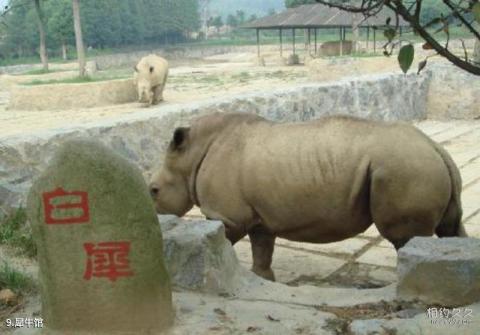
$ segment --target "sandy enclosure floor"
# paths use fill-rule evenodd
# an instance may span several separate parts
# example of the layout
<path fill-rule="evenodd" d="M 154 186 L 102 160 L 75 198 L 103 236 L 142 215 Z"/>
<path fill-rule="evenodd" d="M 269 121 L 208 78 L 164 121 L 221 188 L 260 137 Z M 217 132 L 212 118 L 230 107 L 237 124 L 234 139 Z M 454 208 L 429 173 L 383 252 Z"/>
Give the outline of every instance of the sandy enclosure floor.
<path fill-rule="evenodd" d="M 342 78 L 377 73 L 400 72 L 395 56 L 388 58 L 381 56 L 376 57 L 346 58 L 325 58 L 307 62 L 309 66 L 284 66 L 275 52 L 265 54 L 266 66 L 264 67 L 254 65 L 255 53 L 231 53 L 194 60 L 175 60 L 171 62 L 170 73 L 164 95 L 165 101 L 161 103 L 166 106 L 187 103 L 198 102 L 211 98 L 227 96 L 243 93 L 269 91 L 279 88 L 312 82 L 321 82 L 334 81 Z M 0 75 L 0 136 L 6 137 L 48 129 L 60 129 L 65 126 L 96 122 L 108 118 L 145 111 L 146 107 L 138 103 L 131 103 L 91 108 L 39 111 L 30 110 L 24 111 L 7 109 L 12 82 L 40 80 L 63 79 L 76 76 L 76 71 L 63 71 L 43 75 L 11 76 Z M 129 78 L 132 74 L 131 67 L 97 72 L 98 76 Z"/>
<path fill-rule="evenodd" d="M 185 103 L 198 102 L 210 98 L 226 96 L 240 93 L 269 90 L 294 84 L 308 82 L 307 68 L 303 66 L 288 67 L 284 66 L 276 66 L 262 67 L 254 66 L 249 62 L 227 62 L 220 57 L 215 60 L 207 60 L 199 64 L 175 66 L 171 69 L 164 95 L 163 105 L 172 105 Z M 0 136 L 9 136 L 41 130 L 61 128 L 66 125 L 71 126 L 77 124 L 89 123 L 112 117 L 133 113 L 140 111 L 145 111 L 146 107 L 139 103 L 132 103 L 92 108 L 40 111 L 27 111 L 11 110 L 7 108 L 9 97 L 9 87 L 1 84 L 2 75 L 0 78 Z M 109 70 L 108 72 L 125 77 L 129 75 L 131 69 Z M 58 77 L 65 78 L 66 72 L 58 72 Z M 48 79 L 55 78 L 55 73 L 48 74 Z M 38 80 L 43 80 L 43 75 L 37 75 Z M 75 76 L 77 72 L 70 72 L 71 76 Z"/>

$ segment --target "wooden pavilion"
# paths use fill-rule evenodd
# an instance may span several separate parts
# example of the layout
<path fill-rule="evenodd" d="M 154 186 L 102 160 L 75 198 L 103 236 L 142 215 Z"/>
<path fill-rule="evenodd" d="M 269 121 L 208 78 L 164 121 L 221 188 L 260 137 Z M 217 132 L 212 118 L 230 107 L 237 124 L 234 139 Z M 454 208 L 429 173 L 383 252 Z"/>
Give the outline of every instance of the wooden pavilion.
<path fill-rule="evenodd" d="M 394 12 L 387 8 L 385 8 L 376 15 L 366 19 L 360 14 L 356 14 L 329 7 L 321 4 L 311 4 L 309 5 L 302 5 L 294 8 L 290 8 L 282 12 L 261 18 L 248 23 L 242 26 L 243 29 L 256 29 L 257 51 L 258 56 L 260 56 L 260 30 L 279 30 L 280 51 L 280 55 L 283 56 L 283 32 L 286 30 L 292 30 L 293 42 L 293 54 L 295 54 L 295 33 L 296 29 L 302 29 L 307 32 L 307 44 L 311 45 L 311 34 L 313 29 L 315 54 L 317 54 L 317 42 L 318 30 L 325 29 L 338 29 L 339 33 L 340 46 L 345 41 L 346 33 L 346 29 L 351 29 L 355 25 L 359 31 L 363 29 L 367 32 L 367 48 L 370 37 L 370 31 L 373 30 L 374 51 L 376 51 L 376 32 L 378 28 L 387 28 L 387 18 L 391 18 L 390 25 L 395 25 L 396 20 Z M 402 30 L 409 25 L 400 18 L 399 20 L 400 34 L 402 34 Z"/>

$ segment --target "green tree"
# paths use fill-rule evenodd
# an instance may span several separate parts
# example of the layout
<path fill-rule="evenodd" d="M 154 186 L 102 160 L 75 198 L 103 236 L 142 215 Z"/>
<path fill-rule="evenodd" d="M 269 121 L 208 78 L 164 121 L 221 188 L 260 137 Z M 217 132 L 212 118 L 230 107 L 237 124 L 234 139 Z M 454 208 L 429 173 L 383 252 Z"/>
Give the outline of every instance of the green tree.
<path fill-rule="evenodd" d="M 241 10 L 237 10 L 236 12 L 236 16 L 238 21 L 238 24 L 241 24 L 245 22 L 245 18 L 246 16 L 245 12 Z"/>
<path fill-rule="evenodd" d="M 118 4 L 116 0 L 104 0 L 100 1 L 96 0 L 83 0 L 82 3 L 80 15 L 83 22 L 83 30 L 85 41 L 88 46 L 103 48 L 110 46 L 116 46 L 120 45 L 121 37 L 119 33 L 121 24 L 120 19 L 120 14 L 118 8 Z"/>
<path fill-rule="evenodd" d="M 238 21 L 237 17 L 231 14 L 229 14 L 227 18 L 227 25 L 228 25 L 232 27 L 237 27 L 239 23 L 238 22 Z"/>
<path fill-rule="evenodd" d="M 122 37 L 121 42 L 123 45 L 138 44 L 143 43 L 144 40 L 143 37 L 145 34 L 145 27 L 144 22 L 142 18 L 143 14 L 143 9 L 140 1 L 136 0 L 121 0 L 119 6 L 120 11 L 121 27 L 121 35 Z"/>
<path fill-rule="evenodd" d="M 47 34 L 46 29 L 46 23 L 45 18 L 42 7 L 41 8 L 40 0 L 34 0 L 35 11 L 37 18 L 37 22 L 39 34 L 39 50 L 40 56 L 44 70 L 48 70 L 48 55 L 46 43 L 47 37 L 46 39 Z"/>
<path fill-rule="evenodd" d="M 71 44 L 74 40 L 74 28 L 72 6 L 71 0 L 55 0 L 55 1 L 46 1 L 45 11 L 49 14 L 47 26 L 48 36 L 52 37 L 53 41 L 60 45 L 62 57 L 65 61 L 67 58 L 67 45 Z"/>
<path fill-rule="evenodd" d="M 219 28 L 223 26 L 223 21 L 221 16 L 217 16 L 213 18 L 212 17 L 209 21 L 209 26 L 214 26 L 218 28 Z"/>
<path fill-rule="evenodd" d="M 167 40 L 172 41 L 182 40 L 192 31 L 196 31 L 200 25 L 199 0 L 78 0 L 80 13 L 82 35 L 85 45 L 97 48 L 115 47 L 125 45 L 139 45 L 145 43 L 158 44 Z M 36 53 L 40 37 L 35 8 L 36 1 L 40 4 L 46 28 L 45 33 L 45 40 L 49 47 L 62 49 L 62 54 L 65 56 L 67 45 L 73 44 L 74 32 L 72 0 L 10 0 L 8 13 L 2 13 L 0 19 L 4 30 L 1 49 L 2 55 L 12 57 L 32 55 Z"/>
<path fill-rule="evenodd" d="M 314 0 L 285 0 L 285 7 L 290 8 L 297 7 L 301 5 L 308 4 L 314 4 L 317 2 Z"/>
<path fill-rule="evenodd" d="M 12 0 L 10 3 L 10 8 L 15 8 L 4 15 L 2 22 L 5 32 L 5 36 L 2 51 L 7 57 L 21 57 L 34 54 L 39 36 L 38 38 L 37 20 L 34 13 L 32 3 L 19 0 Z"/>
<path fill-rule="evenodd" d="M 81 12 L 79 0 L 72 0 L 72 8 L 74 24 L 75 35 L 77 54 L 79 65 L 79 76 L 82 77 L 86 76 L 86 58 L 84 48 L 83 35 L 82 31 L 81 18 Z"/>
<path fill-rule="evenodd" d="M 250 17 L 248 18 L 248 22 L 251 22 L 257 20 L 257 16 L 254 14 L 250 15 Z"/>

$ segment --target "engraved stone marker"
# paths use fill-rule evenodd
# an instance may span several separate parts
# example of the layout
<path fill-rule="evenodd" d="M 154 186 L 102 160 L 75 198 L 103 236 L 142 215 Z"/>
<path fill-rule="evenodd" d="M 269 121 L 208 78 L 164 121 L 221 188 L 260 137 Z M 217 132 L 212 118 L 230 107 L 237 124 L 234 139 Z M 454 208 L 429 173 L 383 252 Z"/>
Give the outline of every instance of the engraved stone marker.
<path fill-rule="evenodd" d="M 65 144 L 56 155 L 45 172 L 32 186 L 27 203 L 29 218 L 32 224 L 34 237 L 37 244 L 40 269 L 40 285 L 42 301 L 42 314 L 45 328 L 62 333 L 73 334 L 77 332 L 111 334 L 139 334 L 156 333 L 167 328 L 173 321 L 170 282 L 163 258 L 162 236 L 157 217 L 146 186 L 140 171 L 124 159 L 100 144 L 85 140 L 75 140 Z"/>

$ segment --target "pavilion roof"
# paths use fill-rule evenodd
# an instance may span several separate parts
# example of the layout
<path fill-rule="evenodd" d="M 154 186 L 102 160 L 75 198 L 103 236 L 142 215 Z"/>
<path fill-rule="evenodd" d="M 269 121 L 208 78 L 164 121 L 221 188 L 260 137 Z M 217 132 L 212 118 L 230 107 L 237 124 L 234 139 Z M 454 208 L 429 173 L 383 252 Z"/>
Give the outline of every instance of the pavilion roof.
<path fill-rule="evenodd" d="M 361 21 L 359 27 L 371 27 L 375 26 L 379 27 L 386 26 L 386 19 L 391 16 L 391 25 L 395 25 L 395 13 L 386 7 L 380 12 L 376 16 L 366 19 L 360 14 L 356 14 L 344 11 L 321 4 L 311 4 L 309 5 L 302 5 L 294 8 L 290 8 L 282 12 L 254 20 L 242 26 L 242 28 L 252 29 L 309 28 L 332 28 L 351 27 L 355 17 L 358 16 L 358 21 Z M 399 25 L 404 26 L 409 26 L 404 20 L 400 18 Z"/>

